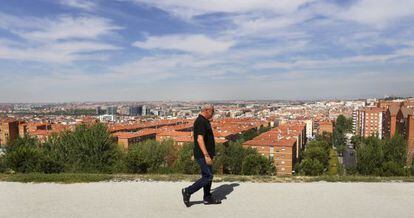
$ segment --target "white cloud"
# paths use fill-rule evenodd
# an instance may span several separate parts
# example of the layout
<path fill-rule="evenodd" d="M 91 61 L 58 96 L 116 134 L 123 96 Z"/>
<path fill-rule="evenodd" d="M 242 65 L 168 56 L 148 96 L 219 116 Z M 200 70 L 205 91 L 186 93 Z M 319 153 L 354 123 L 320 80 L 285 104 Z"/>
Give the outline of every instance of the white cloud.
<path fill-rule="evenodd" d="M 63 63 L 84 60 L 102 60 L 103 56 L 95 55 L 91 55 L 90 52 L 104 51 L 117 50 L 122 48 L 120 48 L 109 44 L 103 43 L 86 41 L 82 42 L 74 41 L 70 41 L 58 43 L 54 42 L 44 45 L 33 47 L 29 47 L 21 46 L 17 47 L 13 44 L 3 43 L 0 40 L 0 59 L 19 60 L 31 61 L 48 62 Z"/>
<path fill-rule="evenodd" d="M 414 1 L 410 0 L 401 0 L 397 1 L 393 0 L 360 0 L 352 5 L 346 10 L 341 13 L 337 14 L 339 18 L 356 21 L 356 22 L 378 26 L 385 25 L 392 21 L 406 17 L 414 17 Z"/>
<path fill-rule="evenodd" d="M 208 54 L 227 51 L 230 47 L 234 45 L 234 41 L 225 40 L 221 40 L 213 39 L 204 35 L 195 34 L 197 35 L 178 35 L 156 36 L 152 36 L 148 38 L 144 41 L 137 41 L 133 43 L 133 46 L 145 49 L 175 50 L 194 53 L 204 54 Z"/>
<path fill-rule="evenodd" d="M 56 20 L 54 21 L 49 20 L 45 21 L 44 26 L 34 31 L 24 31 L 19 35 L 29 40 L 46 40 L 73 39 L 95 39 L 101 36 L 107 35 L 113 33 L 113 31 L 121 29 L 121 27 L 117 26 L 111 24 L 109 20 L 103 18 L 87 16 L 83 17 L 61 16 Z"/>
<path fill-rule="evenodd" d="M 414 48 L 404 48 L 402 49 L 398 49 L 393 52 L 388 54 L 368 55 L 360 55 L 344 57 L 339 58 L 319 59 L 309 59 L 301 58 L 296 60 L 288 61 L 266 61 L 260 62 L 255 65 L 256 69 L 267 69 L 278 68 L 295 69 L 299 68 L 308 69 L 322 69 L 332 67 L 350 66 L 354 66 L 358 64 L 375 64 L 388 62 L 397 59 L 401 58 L 414 57 Z"/>
<path fill-rule="evenodd" d="M 179 0 L 130 0 L 137 3 L 144 4 L 159 8 L 180 17 L 190 17 L 204 14 L 220 12 L 233 13 L 240 13 L 254 11 L 272 11 L 280 14 L 293 12 L 306 3 L 312 2 L 313 0 L 247 0 L 199 0 L 195 1 Z"/>
<path fill-rule="evenodd" d="M 32 61 L 64 63 L 81 60 L 106 60 L 105 54 L 93 55 L 92 52 L 117 50 L 121 48 L 103 40 L 103 36 L 110 36 L 116 34 L 115 31 L 122 28 L 112 24 L 110 20 L 104 18 L 93 16 L 83 16 L 77 17 L 65 15 L 58 16 L 56 19 L 47 18 L 21 17 L 0 13 L 0 18 L 4 18 L 0 23 L 1 28 L 24 39 L 24 41 L 20 40 L 13 41 L 12 38 L 5 40 L 0 38 L 0 59 L 6 59 Z"/>
<path fill-rule="evenodd" d="M 67 6 L 75 8 L 77 8 L 85 10 L 91 10 L 96 7 L 96 3 L 93 2 L 88 0 L 60 0 L 60 3 Z"/>
<path fill-rule="evenodd" d="M 26 16 L 21 17 L 7 14 L 0 12 L 0 27 L 29 41 L 41 40 L 48 41 L 52 40 L 75 39 L 96 39 L 103 36 L 114 34 L 115 31 L 122 29 L 122 27 L 116 25 L 111 22 L 111 20 L 105 18 L 94 16 L 78 16 L 62 15 L 52 18 L 41 18 Z"/>

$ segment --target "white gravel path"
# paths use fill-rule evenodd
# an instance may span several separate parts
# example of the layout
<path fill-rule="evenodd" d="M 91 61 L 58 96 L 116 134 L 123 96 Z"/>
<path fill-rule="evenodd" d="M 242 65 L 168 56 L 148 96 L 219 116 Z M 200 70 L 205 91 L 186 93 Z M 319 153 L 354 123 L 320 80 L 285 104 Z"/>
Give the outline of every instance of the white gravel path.
<path fill-rule="evenodd" d="M 52 217 L 56 218 L 67 217 L 207 217 L 328 217 L 399 217 L 414 217 L 414 183 L 330 183 L 324 182 L 304 183 L 213 183 L 213 188 L 218 188 L 214 193 L 221 198 L 226 198 L 221 205 L 204 205 L 199 203 L 202 198 L 202 190 L 192 196 L 191 200 L 197 202 L 188 209 L 183 205 L 180 191 L 182 187 L 189 185 L 189 182 L 108 182 L 73 184 L 58 184 L 50 183 L 32 184 L 0 182 L 0 217 Z"/>

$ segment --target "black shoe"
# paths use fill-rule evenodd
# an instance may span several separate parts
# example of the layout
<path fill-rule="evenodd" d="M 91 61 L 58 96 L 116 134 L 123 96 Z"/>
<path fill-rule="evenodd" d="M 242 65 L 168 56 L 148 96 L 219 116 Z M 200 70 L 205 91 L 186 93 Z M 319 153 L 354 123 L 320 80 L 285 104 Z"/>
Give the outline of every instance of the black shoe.
<path fill-rule="evenodd" d="M 186 189 L 184 188 L 182 189 L 183 201 L 186 206 L 186 207 L 190 207 L 190 197 L 191 195 L 187 193 Z"/>
<path fill-rule="evenodd" d="M 205 205 L 214 204 L 221 204 L 221 200 L 215 199 L 215 198 L 211 196 L 206 198 L 203 200 L 203 202 Z"/>

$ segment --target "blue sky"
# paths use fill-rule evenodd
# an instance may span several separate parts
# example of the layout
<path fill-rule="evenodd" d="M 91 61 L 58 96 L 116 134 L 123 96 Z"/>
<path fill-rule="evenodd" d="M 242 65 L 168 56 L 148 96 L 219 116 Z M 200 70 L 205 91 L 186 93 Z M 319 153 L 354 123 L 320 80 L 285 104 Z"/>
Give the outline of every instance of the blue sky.
<path fill-rule="evenodd" d="M 174 0 L 95 0 L 2 0 L 0 10 L 0 102 L 29 102 L 183 100 L 272 99 L 306 99 L 380 97 L 387 95 L 414 96 L 414 0 L 359 0 L 345 1 L 327 0 L 323 1 L 311 0 L 200 0 L 196 1 Z"/>

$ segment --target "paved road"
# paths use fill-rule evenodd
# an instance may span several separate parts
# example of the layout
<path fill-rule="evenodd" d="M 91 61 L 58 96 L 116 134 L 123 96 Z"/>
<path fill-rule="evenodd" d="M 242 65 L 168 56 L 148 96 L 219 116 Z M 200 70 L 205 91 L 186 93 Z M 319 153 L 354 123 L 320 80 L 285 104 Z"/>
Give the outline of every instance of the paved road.
<path fill-rule="evenodd" d="M 214 193 L 224 200 L 221 205 L 204 205 L 200 203 L 202 192 L 196 193 L 191 200 L 196 202 L 190 208 L 186 208 L 181 201 L 180 188 L 189 184 L 185 182 L 108 182 L 81 184 L 38 184 L 6 183 L 2 182 L 0 186 L 0 217 L 115 217 L 238 217 L 365 217 L 413 217 L 414 183 L 328 183 L 324 182 L 310 183 L 221 183 L 213 184 Z"/>
<path fill-rule="evenodd" d="M 350 145 L 347 145 L 345 151 L 343 153 L 343 163 L 346 169 L 347 168 L 352 167 L 356 167 L 356 153 L 355 149 L 349 148 L 348 146 Z"/>

